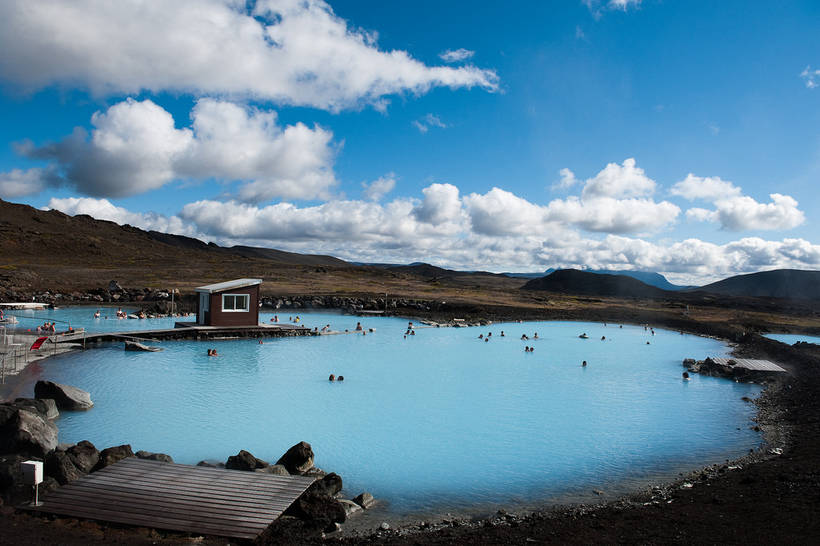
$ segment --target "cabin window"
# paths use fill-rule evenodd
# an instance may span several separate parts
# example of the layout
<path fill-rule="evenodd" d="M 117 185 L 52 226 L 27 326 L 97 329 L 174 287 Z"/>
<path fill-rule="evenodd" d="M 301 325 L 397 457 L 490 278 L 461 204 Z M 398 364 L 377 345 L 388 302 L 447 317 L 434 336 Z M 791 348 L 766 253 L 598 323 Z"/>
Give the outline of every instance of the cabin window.
<path fill-rule="evenodd" d="M 250 294 L 222 294 L 222 308 L 223 312 L 249 312 L 249 304 Z"/>

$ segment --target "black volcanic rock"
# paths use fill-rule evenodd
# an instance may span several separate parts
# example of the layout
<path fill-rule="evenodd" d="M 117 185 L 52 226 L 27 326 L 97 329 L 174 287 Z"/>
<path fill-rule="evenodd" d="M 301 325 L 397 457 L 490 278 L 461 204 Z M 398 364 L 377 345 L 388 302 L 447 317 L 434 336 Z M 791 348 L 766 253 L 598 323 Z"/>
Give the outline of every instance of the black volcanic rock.
<path fill-rule="evenodd" d="M 602 296 L 640 298 L 665 298 L 671 296 L 668 292 L 646 284 L 631 277 L 620 275 L 597 274 L 571 269 L 557 271 L 547 276 L 529 281 L 521 288 L 525 290 L 542 290 L 551 292 L 592 296 Z"/>

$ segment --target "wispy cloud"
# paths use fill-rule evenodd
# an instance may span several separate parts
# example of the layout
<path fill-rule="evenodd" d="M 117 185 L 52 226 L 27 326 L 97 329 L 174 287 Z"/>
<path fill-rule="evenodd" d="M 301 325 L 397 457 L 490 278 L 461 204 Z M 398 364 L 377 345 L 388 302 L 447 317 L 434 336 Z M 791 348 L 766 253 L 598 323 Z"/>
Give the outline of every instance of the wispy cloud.
<path fill-rule="evenodd" d="M 805 69 L 800 73 L 800 77 L 804 80 L 806 88 L 813 89 L 819 86 L 816 80 L 820 80 L 820 69 L 812 69 L 810 65 L 807 65 Z"/>
<path fill-rule="evenodd" d="M 642 1 L 643 0 L 580 0 L 586 6 L 596 19 L 600 18 L 602 15 L 604 10 L 617 10 L 626 11 L 632 7 L 639 7 Z"/>
<path fill-rule="evenodd" d="M 452 63 L 461 62 L 468 59 L 473 57 L 475 52 L 464 48 L 460 48 L 455 50 L 447 50 L 439 54 L 439 57 L 444 61 L 448 63 Z"/>
<path fill-rule="evenodd" d="M 428 113 L 423 117 L 418 120 L 414 120 L 411 124 L 415 127 L 423 134 L 428 132 L 431 127 L 443 128 L 447 128 L 449 126 L 443 122 L 442 122 L 440 118 L 431 113 Z"/>

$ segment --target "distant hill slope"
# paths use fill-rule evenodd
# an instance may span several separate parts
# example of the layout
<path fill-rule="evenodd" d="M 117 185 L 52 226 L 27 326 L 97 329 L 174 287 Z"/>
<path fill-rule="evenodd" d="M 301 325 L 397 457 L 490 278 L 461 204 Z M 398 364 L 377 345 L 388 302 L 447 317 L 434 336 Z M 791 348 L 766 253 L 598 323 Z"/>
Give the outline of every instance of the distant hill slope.
<path fill-rule="evenodd" d="M 583 269 L 584 272 L 599 274 L 620 275 L 631 277 L 651 286 L 654 286 L 663 290 L 676 291 L 688 289 L 695 287 L 675 285 L 669 282 L 664 276 L 657 272 L 598 269 Z M 541 273 L 502 273 L 505 275 L 518 278 L 538 278 L 555 273 L 556 269 L 551 268 Z"/>
<path fill-rule="evenodd" d="M 735 276 L 695 289 L 717 294 L 734 296 L 767 297 L 797 300 L 820 300 L 820 271 L 782 269 Z"/>
<path fill-rule="evenodd" d="M 238 246 L 226 248 L 189 237 L 144 230 L 128 225 L 119 225 L 113 222 L 95 219 L 87 215 L 70 216 L 56 210 L 42 211 L 29 206 L 0 200 L 0 257 L 7 267 L 16 265 L 27 266 L 41 264 L 52 268 L 69 267 L 93 268 L 100 266 L 114 267 L 123 264 L 179 264 L 206 267 L 213 259 L 227 263 L 238 263 L 240 259 L 256 260 L 260 263 L 317 266 L 347 266 L 345 261 L 329 256 L 296 254 L 273 249 Z"/>
<path fill-rule="evenodd" d="M 556 271 L 546 276 L 527 282 L 521 289 L 528 290 L 541 290 L 560 293 L 583 295 L 646 298 L 668 297 L 669 293 L 656 287 L 651 286 L 631 277 L 620 275 L 599 274 L 572 269 L 565 269 Z"/>

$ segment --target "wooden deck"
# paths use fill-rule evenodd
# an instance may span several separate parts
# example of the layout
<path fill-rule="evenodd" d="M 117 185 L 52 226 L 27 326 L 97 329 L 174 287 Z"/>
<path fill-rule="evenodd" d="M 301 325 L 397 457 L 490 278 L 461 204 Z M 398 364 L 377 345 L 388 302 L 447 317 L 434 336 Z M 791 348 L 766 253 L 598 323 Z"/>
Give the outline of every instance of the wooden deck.
<path fill-rule="evenodd" d="M 713 357 L 712 360 L 716 363 L 723 366 L 729 367 L 732 365 L 728 362 L 731 360 L 735 362 L 734 367 L 744 368 L 752 371 L 785 373 L 787 371 L 771 361 L 765 360 L 746 359 L 738 358 L 731 358 Z"/>
<path fill-rule="evenodd" d="M 254 539 L 304 492 L 315 479 L 301 476 L 280 476 L 251 472 L 182 465 L 140 459 L 131 457 L 61 487 L 43 498 L 44 504 L 39 507 L 23 507 L 32 510 L 74 517 L 162 529 L 236 538 Z"/>

